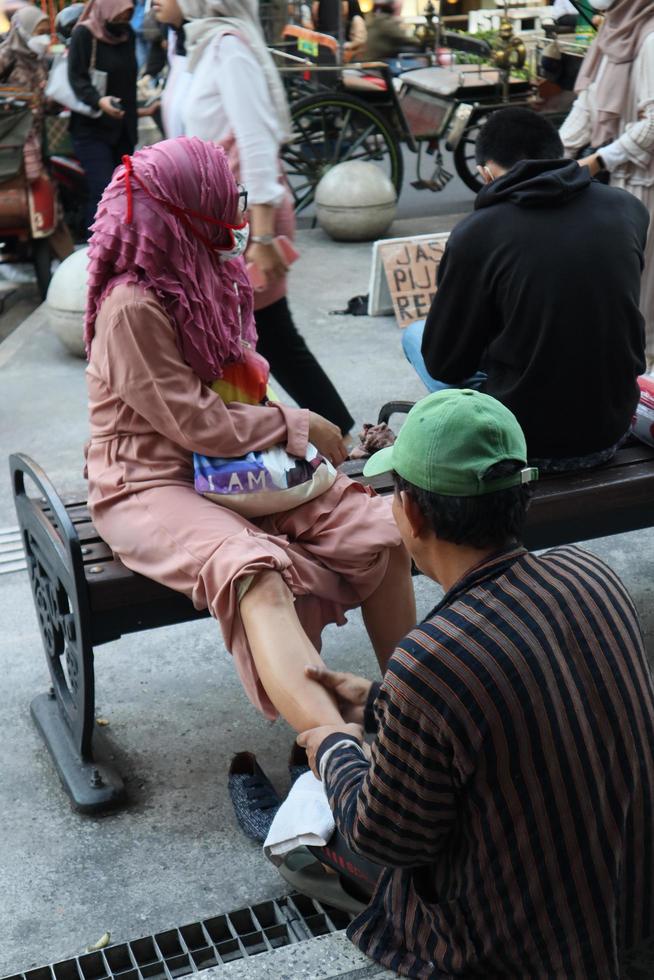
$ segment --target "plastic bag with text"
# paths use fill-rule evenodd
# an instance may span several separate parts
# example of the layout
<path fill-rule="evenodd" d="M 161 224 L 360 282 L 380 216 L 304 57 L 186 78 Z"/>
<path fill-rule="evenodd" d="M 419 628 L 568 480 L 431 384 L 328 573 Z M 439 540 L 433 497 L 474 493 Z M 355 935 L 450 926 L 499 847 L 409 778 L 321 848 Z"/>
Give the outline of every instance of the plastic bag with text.
<path fill-rule="evenodd" d="M 640 389 L 640 399 L 633 418 L 631 428 L 634 435 L 639 439 L 649 445 L 654 447 L 654 377 L 648 375 L 637 378 Z"/>

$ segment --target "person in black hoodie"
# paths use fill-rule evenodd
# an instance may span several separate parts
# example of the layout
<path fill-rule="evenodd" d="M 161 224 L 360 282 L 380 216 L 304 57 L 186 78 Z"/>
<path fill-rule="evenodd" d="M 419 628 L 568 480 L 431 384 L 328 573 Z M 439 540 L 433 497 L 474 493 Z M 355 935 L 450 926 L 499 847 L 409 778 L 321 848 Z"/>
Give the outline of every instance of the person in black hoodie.
<path fill-rule="evenodd" d="M 77 97 L 91 108 L 102 112 L 97 118 L 72 112 L 70 128 L 75 152 L 85 171 L 88 188 L 86 218 L 88 227 L 92 223 L 99 200 L 122 156 L 133 152 L 137 136 L 137 69 L 134 33 L 129 24 L 134 8 L 132 0 L 90 0 L 72 33 L 68 59 L 68 73 L 71 86 Z M 100 92 L 94 83 L 93 69 L 106 73 L 106 93 Z"/>
<path fill-rule="evenodd" d="M 430 391 L 451 386 L 475 387 L 499 399 L 513 411 L 525 432 L 531 462 L 546 472 L 595 466 L 609 460 L 627 433 L 639 395 L 636 379 L 645 369 L 643 317 L 639 311 L 640 284 L 649 219 L 647 209 L 629 193 L 592 181 L 588 169 L 562 157 L 563 148 L 557 132 L 546 119 L 527 109 L 509 108 L 495 112 L 480 132 L 476 148 L 479 172 L 486 183 L 475 200 L 475 211 L 454 228 L 439 267 L 437 292 L 426 320 L 411 325 L 402 336 L 405 353 Z"/>

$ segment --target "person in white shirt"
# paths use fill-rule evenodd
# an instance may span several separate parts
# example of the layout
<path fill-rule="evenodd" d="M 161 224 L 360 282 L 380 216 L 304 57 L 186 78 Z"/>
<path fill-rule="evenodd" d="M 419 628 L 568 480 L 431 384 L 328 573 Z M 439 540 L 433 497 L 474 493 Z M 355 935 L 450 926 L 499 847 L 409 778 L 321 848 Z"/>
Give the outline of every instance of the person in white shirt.
<path fill-rule="evenodd" d="M 597 38 L 587 53 L 575 86 L 578 96 L 560 132 L 566 153 L 572 157 L 588 145 L 597 149 L 579 161 L 580 165 L 588 167 L 593 176 L 601 170 L 610 171 L 612 185 L 627 190 L 644 203 L 654 219 L 654 1 L 649 0 L 592 0 L 593 6 L 606 16 Z M 645 318 L 648 370 L 654 369 L 654 232 L 650 226 L 641 291 L 641 309 Z"/>
<path fill-rule="evenodd" d="M 157 21 L 168 26 L 167 53 L 169 70 L 161 101 L 161 109 L 165 138 L 176 138 L 184 135 L 184 126 L 182 112 L 191 78 L 188 68 L 183 25 L 184 19 L 177 0 L 153 0 L 151 8 Z"/>
<path fill-rule="evenodd" d="M 258 267 L 266 286 L 255 292 L 255 318 L 259 338 L 257 348 L 270 364 L 272 374 L 299 406 L 317 412 L 338 426 L 345 436 L 355 424 L 341 398 L 294 325 L 287 302 L 286 263 L 273 241 L 278 235 L 294 238 L 295 222 L 292 197 L 283 172 L 279 149 L 291 133 L 291 122 L 282 81 L 264 41 L 258 19 L 256 0 L 153 0 L 158 18 L 172 24 L 183 22 L 186 48 L 185 77 L 180 76 L 164 104 L 165 119 L 180 120 L 183 133 L 221 144 L 227 152 L 234 175 L 247 188 L 251 234 L 246 259 Z M 181 135 L 177 130 L 166 135 Z"/>
<path fill-rule="evenodd" d="M 601 15 L 597 14 L 591 17 L 588 0 L 577 0 L 576 4 L 569 0 L 554 0 L 550 12 L 555 22 L 560 23 L 570 24 L 570 26 L 579 28 L 583 30 L 587 30 L 592 26 L 599 27 L 603 19 Z"/>
<path fill-rule="evenodd" d="M 562 16 L 573 15 L 578 15 L 578 10 L 570 0 L 554 0 L 551 11 L 552 16 L 555 20 Z"/>

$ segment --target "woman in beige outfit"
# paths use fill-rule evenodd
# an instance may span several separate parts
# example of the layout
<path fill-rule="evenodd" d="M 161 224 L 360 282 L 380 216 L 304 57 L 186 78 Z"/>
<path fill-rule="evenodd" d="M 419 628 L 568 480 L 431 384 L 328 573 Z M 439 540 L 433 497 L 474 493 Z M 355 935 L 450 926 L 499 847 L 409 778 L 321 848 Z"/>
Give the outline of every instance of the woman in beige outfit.
<path fill-rule="evenodd" d="M 619 0 L 608 5 L 607 0 L 594 0 L 593 4 L 597 9 L 606 10 L 606 17 L 596 40 L 587 53 L 576 84 L 578 96 L 560 132 L 566 152 L 571 156 L 590 144 L 598 150 L 578 163 L 588 166 L 593 176 L 602 169 L 610 171 L 612 185 L 629 191 L 646 205 L 654 223 L 654 0 Z M 654 232 L 650 226 L 641 293 L 641 309 L 645 318 L 648 371 L 654 369 Z"/>
<path fill-rule="evenodd" d="M 227 403 L 209 386 L 255 342 L 252 295 L 242 258 L 235 257 L 245 246 L 237 189 L 222 148 L 196 139 L 179 138 L 142 150 L 117 170 L 99 205 L 90 247 L 89 288 L 86 327 L 91 434 L 88 456 L 89 502 L 98 531 L 128 567 L 189 596 L 198 608 L 208 608 L 218 621 L 248 696 L 269 719 L 280 713 L 294 729 L 344 724 L 332 695 L 305 674 L 305 665 L 319 663 L 320 635 L 327 622 L 343 624 L 347 610 L 359 606 L 381 665 L 416 619 L 408 561 L 387 502 L 342 476 L 321 496 L 284 513 L 251 520 L 196 493 L 192 453 L 232 458 L 282 443 L 290 454 L 303 457 L 309 440 L 336 465 L 345 458 L 339 428 L 314 413 L 280 404 Z"/>

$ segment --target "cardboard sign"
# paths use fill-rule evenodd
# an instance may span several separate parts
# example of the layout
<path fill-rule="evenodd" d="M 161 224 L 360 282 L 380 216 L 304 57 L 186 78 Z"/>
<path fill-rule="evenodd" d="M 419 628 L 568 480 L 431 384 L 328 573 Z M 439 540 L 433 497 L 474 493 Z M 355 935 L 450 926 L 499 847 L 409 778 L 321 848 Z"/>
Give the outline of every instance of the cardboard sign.
<path fill-rule="evenodd" d="M 426 317 L 435 294 L 438 269 L 449 234 L 419 235 L 412 238 L 382 240 L 374 244 L 373 251 L 373 266 L 369 291 L 369 315 L 394 312 L 399 326 L 404 328 L 416 320 Z"/>

